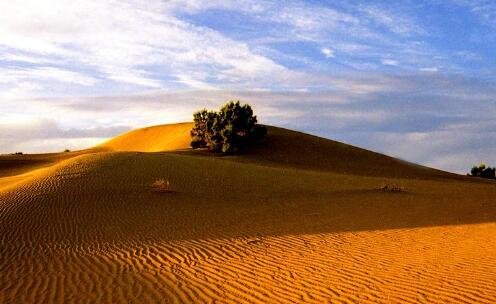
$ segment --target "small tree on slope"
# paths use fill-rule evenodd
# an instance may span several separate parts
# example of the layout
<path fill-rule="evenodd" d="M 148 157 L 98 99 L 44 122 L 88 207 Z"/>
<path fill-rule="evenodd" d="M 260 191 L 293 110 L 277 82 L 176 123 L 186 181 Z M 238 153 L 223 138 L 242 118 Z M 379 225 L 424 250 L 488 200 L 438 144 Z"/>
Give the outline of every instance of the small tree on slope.
<path fill-rule="evenodd" d="M 241 152 L 249 146 L 255 144 L 261 140 L 266 136 L 266 128 L 257 124 L 257 118 L 253 114 L 253 110 L 249 104 L 242 105 L 239 101 L 226 103 L 218 112 L 209 111 L 205 109 L 193 114 L 195 126 L 191 132 L 192 140 L 191 145 L 193 149 L 205 147 L 214 152 L 233 153 Z"/>
<path fill-rule="evenodd" d="M 207 130 L 212 128 L 212 124 L 217 115 L 215 112 L 206 110 L 207 109 L 203 109 L 193 114 L 194 126 L 191 132 L 192 142 L 191 140 L 191 145 L 193 149 L 205 147 L 207 146 Z"/>
<path fill-rule="evenodd" d="M 478 166 L 474 166 L 471 170 L 471 174 L 469 175 L 473 176 L 491 179 L 495 179 L 496 177 L 496 168 L 492 168 L 485 165 L 486 164 L 481 164 Z"/>

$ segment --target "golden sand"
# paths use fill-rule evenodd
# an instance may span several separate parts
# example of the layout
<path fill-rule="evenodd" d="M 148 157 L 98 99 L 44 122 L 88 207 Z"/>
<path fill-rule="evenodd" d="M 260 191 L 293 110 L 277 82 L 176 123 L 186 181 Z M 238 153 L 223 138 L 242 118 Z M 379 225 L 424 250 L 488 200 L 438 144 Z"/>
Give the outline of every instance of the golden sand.
<path fill-rule="evenodd" d="M 220 157 L 202 152 L 181 151 L 150 153 L 143 152 L 183 149 L 188 145 L 190 124 L 181 124 L 133 131 L 108 142 L 97 149 L 66 156 L 43 156 L 54 161 L 15 169 L 8 156 L 0 157 L 0 303 L 295 303 L 496 303 L 496 202 L 496 183 L 452 174 L 411 164 L 351 146 L 278 128 L 269 128 L 269 142 L 245 155 Z M 171 192 L 157 193 L 150 186 L 159 179 L 169 180 Z M 385 189 L 384 185 L 397 186 L 403 190 L 396 192 Z M 94 152 L 103 149 L 114 152 Z"/>
<path fill-rule="evenodd" d="M 98 149 L 113 151 L 130 151 L 153 152 L 157 152 L 191 148 L 190 147 L 191 138 L 190 136 L 190 132 L 193 126 L 193 123 L 179 123 L 177 124 L 173 124 L 149 127 L 135 130 L 129 132 L 121 135 L 96 147 Z"/>

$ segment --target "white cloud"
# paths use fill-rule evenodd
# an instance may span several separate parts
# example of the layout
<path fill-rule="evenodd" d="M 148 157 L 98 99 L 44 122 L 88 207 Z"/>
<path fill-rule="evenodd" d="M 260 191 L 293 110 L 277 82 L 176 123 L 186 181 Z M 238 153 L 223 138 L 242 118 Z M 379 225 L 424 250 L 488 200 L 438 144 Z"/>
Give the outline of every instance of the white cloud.
<path fill-rule="evenodd" d="M 70 83 L 72 83 L 84 86 L 91 86 L 99 82 L 96 78 L 87 76 L 76 72 L 52 67 L 39 67 L 37 68 L 0 68 L 0 83 L 16 83 L 20 81 L 46 80 Z"/>
<path fill-rule="evenodd" d="M 0 124 L 0 153 L 11 153 L 19 151 L 26 153 L 43 152 L 59 152 L 68 148 L 72 150 L 88 148 L 108 138 L 129 130 L 129 127 L 122 126 L 110 127 L 96 127 L 81 129 L 61 129 L 54 120 L 42 119 L 33 119 L 31 120 L 19 121 L 12 123 L 5 124 L 5 123 Z"/>
<path fill-rule="evenodd" d="M 152 88 L 167 87 L 176 82 L 172 79 L 167 83 L 164 79 L 200 70 L 217 72 L 211 76 L 214 83 L 218 74 L 219 81 L 229 76 L 241 83 L 246 79 L 262 78 L 263 81 L 277 82 L 277 73 L 289 73 L 286 69 L 267 58 L 252 52 L 247 45 L 227 38 L 215 31 L 188 23 L 175 17 L 176 4 L 163 2 L 157 0 L 144 2 L 124 1 L 117 2 L 111 1 L 81 0 L 69 1 L 56 0 L 40 3 L 39 1 L 22 0 L 0 2 L 1 15 L 0 22 L 0 45 L 13 51 L 24 53 L 23 57 L 8 56 L 7 60 L 18 60 L 34 63 L 38 57 L 48 58 L 52 60 L 63 57 L 66 64 L 72 66 L 81 66 L 92 73 L 112 81 L 132 84 Z M 73 75 L 55 74 L 53 70 L 49 73 L 59 81 L 70 79 L 84 85 L 88 82 Z M 190 81 L 177 80 L 186 84 L 196 84 L 202 81 L 190 76 Z"/>
<path fill-rule="evenodd" d="M 466 173 L 470 170 L 471 166 L 484 162 L 494 165 L 496 161 L 494 157 L 496 151 L 495 147 L 487 144 L 487 142 L 496 140 L 496 134 L 480 128 L 474 130 L 473 126 L 462 128 L 453 126 L 429 132 L 420 132 L 402 133 L 393 131 L 389 132 L 376 133 L 373 137 L 374 144 L 382 151 L 386 151 L 392 155 L 429 166 L 443 169 L 462 174 Z M 494 123 L 490 126 L 494 129 Z"/>
<path fill-rule="evenodd" d="M 321 51 L 327 59 L 328 58 L 334 58 L 335 56 L 334 50 L 333 50 L 329 48 L 322 48 Z"/>
<path fill-rule="evenodd" d="M 200 90 L 214 90 L 218 88 L 208 84 L 207 82 L 195 79 L 190 75 L 184 74 L 178 74 L 174 76 L 178 79 L 177 82 L 187 85 L 188 87 Z"/>
<path fill-rule="evenodd" d="M 424 32 L 411 17 L 406 14 L 396 11 L 394 13 L 385 8 L 374 6 L 361 6 L 361 10 L 375 23 L 386 28 L 392 32 L 398 34 L 408 35 L 411 34 L 423 34 Z"/>
<path fill-rule="evenodd" d="M 280 6 L 277 13 L 275 11 L 272 17 L 273 21 L 286 22 L 292 25 L 296 28 L 305 31 L 312 31 L 325 29 L 330 30 L 334 29 L 341 24 L 358 24 L 359 22 L 358 18 L 346 13 L 325 7 L 315 7 L 293 2 L 289 4 Z"/>
<path fill-rule="evenodd" d="M 474 15 L 478 16 L 481 23 L 496 27 L 496 3 L 491 0 L 451 0 L 451 3 L 462 6 L 468 8 Z"/>
<path fill-rule="evenodd" d="M 384 59 L 380 62 L 384 65 L 394 66 L 398 66 L 399 64 L 400 63 L 396 60 L 390 59 Z"/>
<path fill-rule="evenodd" d="M 36 64 L 53 64 L 57 61 L 44 58 L 41 56 L 29 56 L 21 54 L 14 54 L 6 52 L 5 54 L 0 54 L 0 61 L 15 62 L 25 63 Z"/>
<path fill-rule="evenodd" d="M 368 56 L 380 57 L 385 46 L 398 52 L 415 49 L 416 55 L 403 56 L 425 64 L 432 64 L 432 54 L 413 48 L 411 44 L 399 44 L 383 33 L 381 27 L 385 26 L 395 33 L 419 33 L 419 26 L 410 18 L 406 18 L 403 12 L 350 4 L 345 7 L 324 6 L 301 1 L 280 2 L 274 1 L 200 1 L 196 0 L 178 1 L 166 1 L 154 0 L 147 1 L 77 0 L 72 1 L 54 0 L 41 3 L 35 0 L 21 0 L 0 2 L 0 58 L 10 62 L 22 62 L 69 70 L 80 75 L 97 79 L 100 86 L 90 94 L 122 91 L 137 92 L 146 89 L 172 89 L 187 86 L 193 89 L 214 88 L 234 89 L 245 88 L 310 90 L 327 86 L 327 81 L 315 82 L 324 78 L 312 76 L 312 68 L 295 70 L 279 62 L 303 60 L 297 56 L 283 58 L 271 48 L 270 41 L 312 41 L 321 45 L 325 42 L 333 41 L 332 48 L 326 47 L 320 51 L 327 58 L 334 58 L 336 53 L 357 58 L 339 58 L 342 66 L 360 70 L 376 70 L 377 66 L 361 59 Z M 207 27 L 201 22 L 195 22 L 194 17 L 210 9 L 245 18 L 256 24 L 250 31 L 231 35 Z M 71 79 L 59 74 L 58 80 Z M 244 34 L 251 35 L 253 29 L 255 37 L 246 38 Z M 424 62 L 417 57 L 425 57 L 428 62 Z M 398 55 L 397 59 L 403 63 L 404 59 Z M 309 62 L 318 68 L 319 63 Z M 74 81 L 74 85 L 82 84 Z"/>
<path fill-rule="evenodd" d="M 439 71 L 438 67 L 425 67 L 418 69 L 422 72 L 437 72 Z"/>

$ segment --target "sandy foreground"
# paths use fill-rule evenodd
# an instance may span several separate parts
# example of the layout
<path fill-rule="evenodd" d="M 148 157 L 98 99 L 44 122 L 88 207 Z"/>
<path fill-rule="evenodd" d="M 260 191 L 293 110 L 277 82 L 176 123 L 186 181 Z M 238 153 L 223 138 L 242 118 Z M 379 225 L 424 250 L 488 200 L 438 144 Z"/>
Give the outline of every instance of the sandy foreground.
<path fill-rule="evenodd" d="M 496 303 L 496 183 L 451 174 L 407 163 L 365 150 L 283 129 L 269 128 L 269 142 L 243 156 L 223 157 L 188 150 L 164 151 L 187 148 L 190 123 L 137 130 L 94 149 L 66 154 L 0 157 L 0 303 L 359 303 Z M 150 186 L 158 179 L 169 179 L 171 192 L 155 193 Z M 384 190 L 384 186 L 401 188 L 400 192 Z"/>

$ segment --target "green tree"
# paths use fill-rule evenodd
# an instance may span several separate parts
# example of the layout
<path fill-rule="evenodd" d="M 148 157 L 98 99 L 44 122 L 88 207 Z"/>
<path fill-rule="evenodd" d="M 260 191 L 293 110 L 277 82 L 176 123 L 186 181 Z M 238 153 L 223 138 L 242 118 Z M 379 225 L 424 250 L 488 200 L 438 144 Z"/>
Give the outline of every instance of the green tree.
<path fill-rule="evenodd" d="M 203 109 L 193 114 L 194 126 L 191 132 L 192 142 L 191 140 L 191 145 L 193 149 L 207 147 L 208 137 L 207 139 L 208 133 L 207 135 L 208 130 L 212 128 L 213 122 L 217 115 L 217 113 Z"/>
<path fill-rule="evenodd" d="M 473 176 L 491 179 L 495 179 L 496 177 L 496 168 L 492 168 L 488 166 L 485 164 L 481 164 L 478 166 L 474 166 L 471 170 L 471 174 L 469 175 Z"/>
<path fill-rule="evenodd" d="M 251 107 L 247 104 L 241 106 L 239 101 L 235 102 L 230 102 L 222 107 L 219 113 L 219 120 L 222 124 L 221 132 L 222 140 L 222 152 L 227 153 L 237 152 L 245 149 L 249 144 L 250 135 L 254 132 L 257 121 L 257 118 L 253 114 Z"/>
<path fill-rule="evenodd" d="M 215 112 L 204 109 L 193 114 L 195 126 L 191 132 L 192 140 L 191 145 L 194 149 L 205 147 L 214 152 L 235 153 L 243 151 L 249 146 L 255 144 L 264 138 L 267 133 L 266 128 L 257 124 L 257 118 L 253 114 L 251 106 L 247 104 L 241 105 L 239 101 L 233 102 L 231 101 L 222 107 L 219 112 Z"/>

